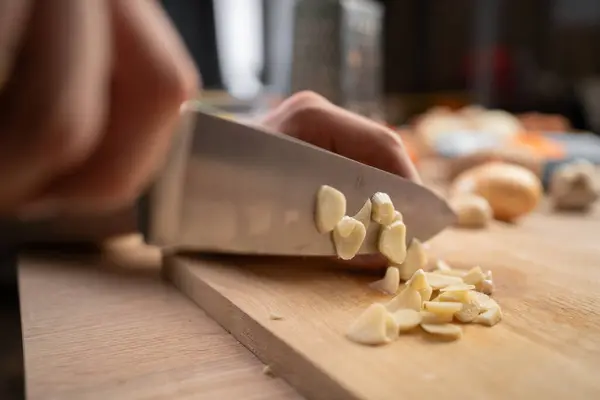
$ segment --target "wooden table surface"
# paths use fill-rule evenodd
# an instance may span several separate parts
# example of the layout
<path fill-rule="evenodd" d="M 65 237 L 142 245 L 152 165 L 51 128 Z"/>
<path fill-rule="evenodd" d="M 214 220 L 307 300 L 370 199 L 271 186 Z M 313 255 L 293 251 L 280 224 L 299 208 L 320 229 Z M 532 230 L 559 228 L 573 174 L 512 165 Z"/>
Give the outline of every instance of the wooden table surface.
<path fill-rule="evenodd" d="M 213 399 L 284 400 L 301 398 L 284 381 L 263 374 L 263 364 L 190 301 L 158 276 L 158 266 L 148 266 L 127 274 L 103 271 L 107 263 L 96 258 L 66 260 L 24 257 L 21 261 L 20 272 L 21 300 L 28 399 Z"/>

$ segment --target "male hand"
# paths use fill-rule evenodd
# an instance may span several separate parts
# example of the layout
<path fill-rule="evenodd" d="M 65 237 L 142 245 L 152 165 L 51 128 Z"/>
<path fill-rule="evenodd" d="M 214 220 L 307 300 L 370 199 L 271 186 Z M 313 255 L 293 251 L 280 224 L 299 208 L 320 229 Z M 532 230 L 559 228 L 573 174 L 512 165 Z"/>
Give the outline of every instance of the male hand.
<path fill-rule="evenodd" d="M 0 215 L 16 215 L 32 218 L 67 212 L 110 210 L 133 201 L 160 165 L 167 149 L 178 118 L 181 103 L 196 94 L 198 79 L 195 69 L 178 36 L 157 1 L 139 0 L 2 0 L 0 4 L 0 183 Z"/>

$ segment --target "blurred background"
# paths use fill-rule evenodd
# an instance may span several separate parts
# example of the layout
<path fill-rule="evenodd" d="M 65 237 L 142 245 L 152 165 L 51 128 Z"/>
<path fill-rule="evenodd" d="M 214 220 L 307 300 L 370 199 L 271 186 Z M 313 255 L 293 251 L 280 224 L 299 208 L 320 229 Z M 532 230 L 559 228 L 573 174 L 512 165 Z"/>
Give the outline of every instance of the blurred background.
<path fill-rule="evenodd" d="M 600 165 L 600 89 L 600 0 L 199 0 L 193 1 L 163 0 L 164 5 L 176 24 L 194 57 L 203 77 L 204 91 L 199 100 L 231 113 L 263 113 L 297 90 L 314 90 L 341 106 L 379 121 L 396 130 L 403 138 L 416 164 L 430 156 L 457 161 L 459 171 L 472 164 L 468 159 L 473 156 L 500 157 L 529 166 L 541 175 L 549 161 L 582 158 Z"/>
<path fill-rule="evenodd" d="M 240 104 L 251 100 L 255 108 L 261 100 L 272 104 L 296 90 L 309 89 L 322 93 L 333 101 L 367 114 L 371 113 L 393 124 L 404 124 L 413 116 L 439 105 L 455 108 L 474 103 L 519 114 L 533 112 L 562 115 L 574 129 L 600 131 L 599 118 L 594 116 L 600 97 L 600 3 L 596 0 L 226 0 L 198 0 L 191 2 L 163 0 L 164 5 L 177 24 L 203 75 L 205 88 L 214 92 L 206 95 L 223 98 L 225 92 L 232 96 L 227 102 Z M 363 84 L 362 88 L 353 87 L 353 79 Z"/>

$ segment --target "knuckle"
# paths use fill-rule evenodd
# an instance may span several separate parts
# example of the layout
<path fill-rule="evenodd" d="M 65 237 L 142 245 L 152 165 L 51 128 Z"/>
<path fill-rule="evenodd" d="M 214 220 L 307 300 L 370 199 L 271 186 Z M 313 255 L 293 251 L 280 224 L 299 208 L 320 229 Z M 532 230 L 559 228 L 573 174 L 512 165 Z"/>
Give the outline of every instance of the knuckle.
<path fill-rule="evenodd" d="M 200 84 L 200 77 L 195 68 L 191 65 L 175 65 L 154 71 L 153 75 L 153 80 L 155 84 L 154 88 L 150 88 L 163 102 L 179 106 L 186 101 L 194 97 L 198 92 Z"/>
<path fill-rule="evenodd" d="M 404 144 L 400 137 L 389 129 L 385 127 L 381 127 L 381 131 L 380 135 L 381 142 L 386 146 L 395 149 L 404 149 Z"/>
<path fill-rule="evenodd" d="M 312 91 L 306 90 L 295 93 L 291 96 L 288 101 L 292 110 L 303 110 L 307 108 L 313 108 L 316 106 L 321 105 L 328 101 L 322 96 Z"/>

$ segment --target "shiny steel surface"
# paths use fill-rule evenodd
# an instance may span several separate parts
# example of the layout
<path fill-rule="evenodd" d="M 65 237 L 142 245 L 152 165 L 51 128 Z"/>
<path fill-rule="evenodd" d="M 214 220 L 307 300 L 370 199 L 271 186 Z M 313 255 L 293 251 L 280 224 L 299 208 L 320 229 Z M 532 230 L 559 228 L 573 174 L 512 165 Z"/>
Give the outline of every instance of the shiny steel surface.
<path fill-rule="evenodd" d="M 373 193 L 380 191 L 388 193 L 404 217 L 410 238 L 414 236 L 424 241 L 432 237 L 451 223 L 455 217 L 445 201 L 429 190 L 397 176 L 359 163 L 278 133 L 271 133 L 197 111 L 186 112 L 166 167 L 150 192 L 147 241 L 153 244 L 180 249 L 235 253 L 281 255 L 334 255 L 335 251 L 329 235 L 318 234 L 314 224 L 315 197 L 320 186 L 325 184 L 335 187 L 347 196 L 347 215 L 355 214 Z M 376 253 L 377 224 L 372 223 L 360 253 Z"/>

